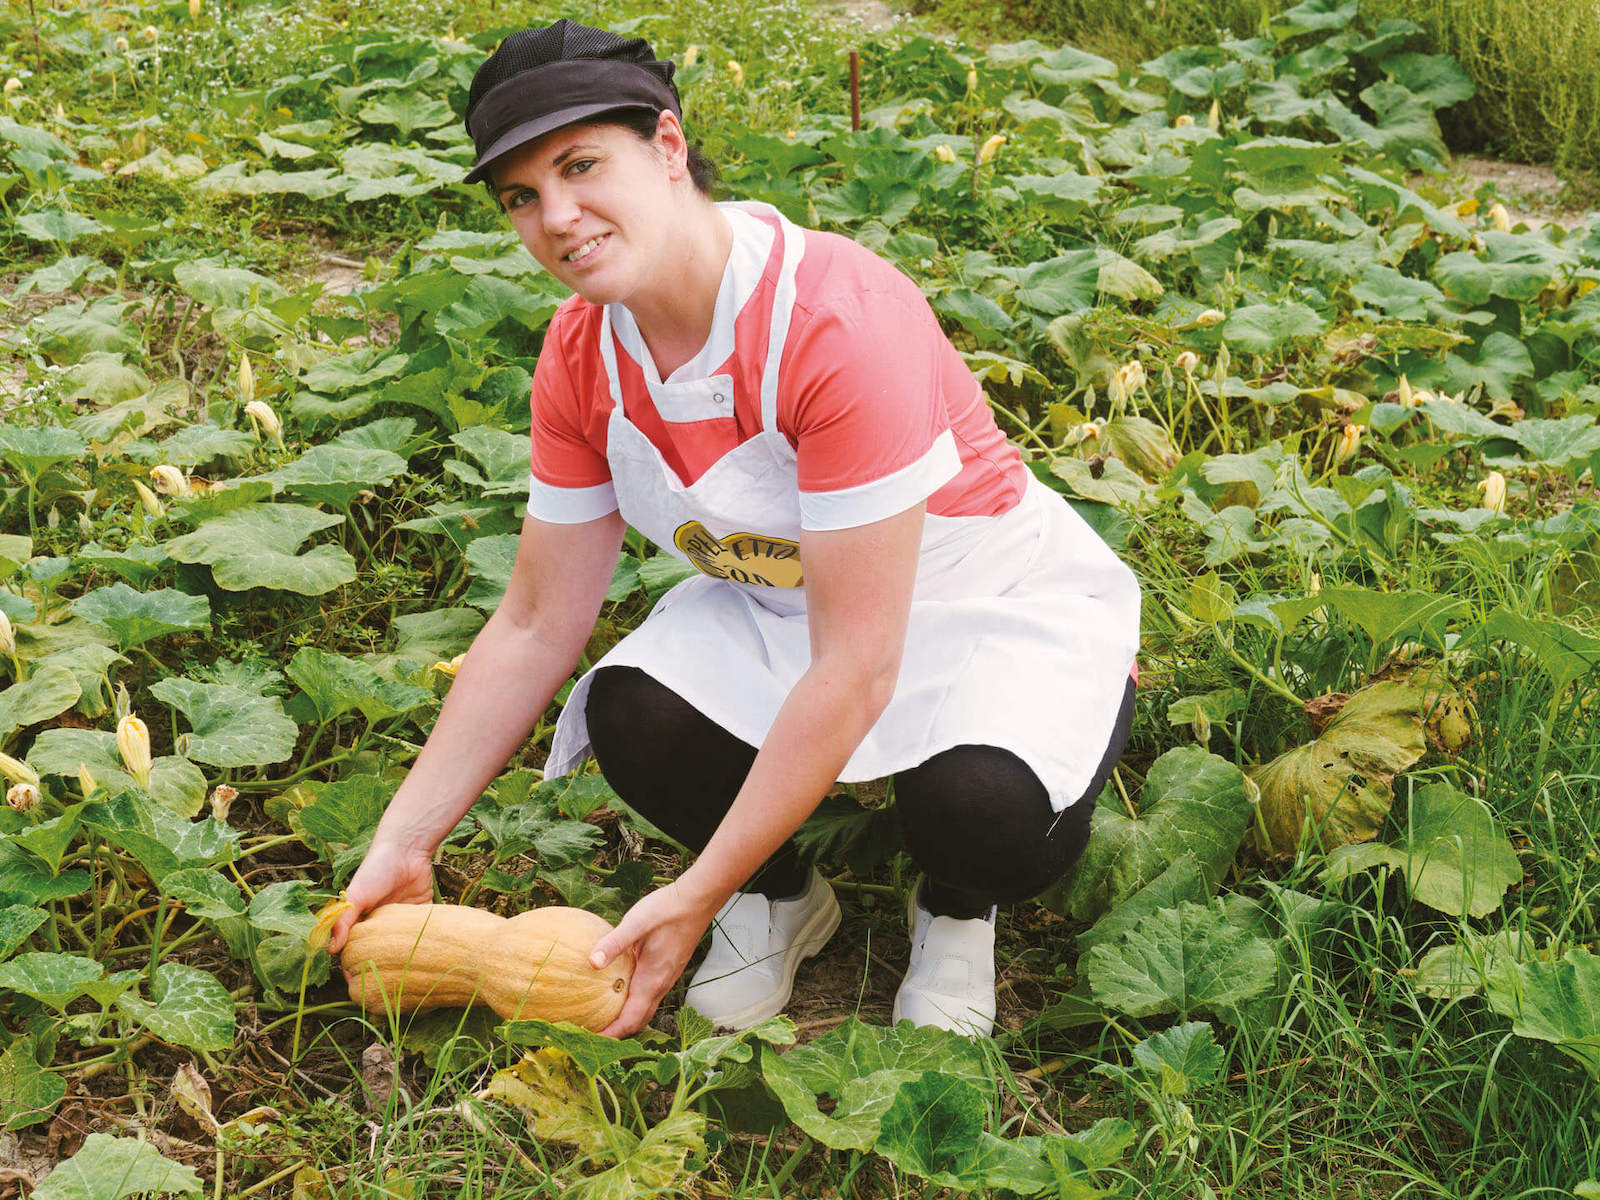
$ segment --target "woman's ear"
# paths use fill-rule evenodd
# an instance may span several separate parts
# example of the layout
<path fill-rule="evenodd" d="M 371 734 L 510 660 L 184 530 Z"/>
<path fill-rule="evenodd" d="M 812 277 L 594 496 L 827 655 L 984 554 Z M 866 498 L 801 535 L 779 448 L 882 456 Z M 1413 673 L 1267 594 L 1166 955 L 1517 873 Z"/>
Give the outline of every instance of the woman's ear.
<path fill-rule="evenodd" d="M 658 116 L 657 128 L 654 143 L 668 165 L 669 173 L 674 180 L 688 177 L 688 143 L 679 119 L 669 110 L 662 110 Z"/>

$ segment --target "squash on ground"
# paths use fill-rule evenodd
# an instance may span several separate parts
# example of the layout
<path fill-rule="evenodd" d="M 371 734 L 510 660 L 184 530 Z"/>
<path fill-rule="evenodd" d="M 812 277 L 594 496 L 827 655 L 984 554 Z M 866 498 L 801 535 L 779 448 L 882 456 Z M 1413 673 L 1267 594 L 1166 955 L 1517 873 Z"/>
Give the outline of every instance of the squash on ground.
<path fill-rule="evenodd" d="M 621 1011 L 633 970 L 632 954 L 621 955 L 598 971 L 587 960 L 597 941 L 613 927 L 600 916 L 578 909 L 553 905 L 506 918 L 469 906 L 390 904 L 377 908 L 351 928 L 340 959 L 352 1000 L 373 1013 L 389 1010 L 407 1012 L 484 1002 L 506 1019 L 529 1018 L 572 1022 L 598 1032 Z"/>

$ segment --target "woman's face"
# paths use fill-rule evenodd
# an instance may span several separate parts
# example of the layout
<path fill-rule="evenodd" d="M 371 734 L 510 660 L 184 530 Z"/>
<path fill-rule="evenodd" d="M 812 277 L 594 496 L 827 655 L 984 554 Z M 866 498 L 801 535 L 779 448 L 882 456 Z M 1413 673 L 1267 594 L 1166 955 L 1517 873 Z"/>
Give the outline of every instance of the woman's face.
<path fill-rule="evenodd" d="M 629 129 L 615 124 L 577 125 L 559 128 L 499 158 L 492 168 L 496 194 L 524 245 L 545 269 L 592 304 L 624 302 L 644 289 L 671 285 L 668 249 L 673 243 L 673 229 L 686 175 L 686 145 L 675 119 L 666 113 L 653 141 L 645 141 Z"/>

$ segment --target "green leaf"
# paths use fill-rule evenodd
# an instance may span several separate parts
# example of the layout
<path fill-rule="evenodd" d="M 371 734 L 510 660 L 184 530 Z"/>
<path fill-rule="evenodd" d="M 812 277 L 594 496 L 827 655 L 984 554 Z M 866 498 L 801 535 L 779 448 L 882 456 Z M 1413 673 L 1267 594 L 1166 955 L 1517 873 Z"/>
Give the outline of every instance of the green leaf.
<path fill-rule="evenodd" d="M 592 1078 L 611 1065 L 641 1058 L 655 1060 L 662 1056 L 657 1051 L 649 1049 L 637 1040 L 605 1037 L 567 1022 L 549 1022 L 537 1019 L 519 1019 L 503 1023 L 497 1027 L 495 1034 L 514 1045 L 552 1048 L 575 1064 L 582 1074 Z"/>
<path fill-rule="evenodd" d="M 289 824 L 296 833 L 331 863 L 349 850 L 364 850 L 395 789 L 395 784 L 380 777 L 363 774 L 327 784 L 321 788 L 313 802 L 289 814 Z"/>
<path fill-rule="evenodd" d="M 1223 1048 L 1217 1045 L 1211 1024 L 1201 1022 L 1191 1022 L 1164 1030 L 1135 1045 L 1131 1052 L 1134 1062 L 1165 1094 L 1182 1096 L 1216 1082 L 1220 1075 L 1226 1056 Z"/>
<path fill-rule="evenodd" d="M 199 1194 L 204 1191 L 200 1179 L 191 1168 L 168 1160 L 146 1142 L 92 1132 L 76 1155 L 55 1167 L 49 1176 L 34 1189 L 31 1200 L 123 1200 L 127 1197 L 174 1194 Z"/>
<path fill-rule="evenodd" d="M 1537 956 L 1532 936 L 1513 930 L 1504 930 L 1487 935 L 1467 930 L 1460 942 L 1431 950 L 1419 961 L 1413 983 L 1419 993 L 1436 998 L 1449 999 L 1478 994 L 1484 988 L 1487 978 L 1505 965 L 1534 960 Z"/>
<path fill-rule="evenodd" d="M 80 698 L 82 690 L 76 677 L 63 666 L 52 665 L 39 668 L 29 679 L 0 691 L 0 739 L 16 730 L 57 716 L 71 708 Z"/>
<path fill-rule="evenodd" d="M 38 1050 L 33 1036 L 22 1036 L 13 1041 L 0 1058 L 0 1133 L 6 1133 L 49 1120 L 54 1107 L 67 1093 L 67 1084 L 62 1075 L 45 1070 L 37 1060 Z"/>
<path fill-rule="evenodd" d="M 19 948 L 37 928 L 50 918 L 44 909 L 21 905 L 0 907 L 0 959 L 7 958 Z"/>
<path fill-rule="evenodd" d="M 87 449 L 85 442 L 76 432 L 58 426 L 32 427 L 6 423 L 0 425 L 0 458 L 10 463 L 29 477 L 36 478 L 53 465 L 79 458 Z"/>
<path fill-rule="evenodd" d="M 219 872 L 204 868 L 187 868 L 174 871 L 161 880 L 160 887 L 162 894 L 183 904 L 187 912 L 192 916 L 214 920 L 225 920 L 244 916 L 248 906 L 238 886 Z"/>
<path fill-rule="evenodd" d="M 280 299 L 286 294 L 283 287 L 267 276 L 242 268 L 226 267 L 209 258 L 180 263 L 174 268 L 173 275 L 179 286 L 203 304 L 213 308 L 243 309 L 259 302 Z"/>
<path fill-rule="evenodd" d="M 995 274 L 1014 283 L 1016 297 L 1022 304 L 1047 317 L 1088 309 L 1094 305 L 1100 278 L 1100 261 L 1097 249 L 1083 249 L 1024 266 L 993 268 Z"/>
<path fill-rule="evenodd" d="M 1093 813 L 1088 847 L 1071 873 L 1047 894 L 1049 906 L 1080 921 L 1090 921 L 1113 909 L 1159 877 L 1185 855 L 1191 855 L 1212 889 L 1225 876 L 1254 813 L 1240 769 L 1194 745 L 1168 751 L 1152 765 L 1139 798 L 1138 815 L 1130 816 L 1119 803 L 1102 800 Z"/>
<path fill-rule="evenodd" d="M 137 350 L 139 343 L 138 330 L 122 320 L 127 303 L 109 294 L 92 301 L 63 304 L 30 319 L 28 330 L 54 362 L 67 364 L 76 363 L 92 352 L 117 353 Z M 0 425 L 0 447 L 5 444 L 7 428 Z"/>
<path fill-rule="evenodd" d="M 1324 849 L 1372 839 L 1385 820 L 1392 800 L 1390 782 L 1396 774 L 1418 760 L 1424 752 L 1423 715 L 1429 696 L 1412 684 L 1384 680 L 1359 691 L 1348 700 L 1315 741 L 1288 751 L 1256 770 L 1253 776 L 1261 792 L 1260 810 L 1274 852 L 1291 853 L 1298 847 L 1303 826 L 1309 823 L 1315 839 Z"/>
<path fill-rule="evenodd" d="M 116 640 L 119 650 L 131 649 L 169 633 L 208 629 L 210 625 L 210 604 L 204 595 L 196 596 L 174 589 L 160 589 L 141 593 L 121 582 L 86 594 L 73 603 L 73 610 L 90 621 L 107 629 Z"/>
<path fill-rule="evenodd" d="M 1358 870 L 1385 863 L 1404 873 L 1412 897 L 1448 915 L 1482 917 L 1496 910 L 1506 889 L 1522 879 L 1522 868 L 1514 850 L 1496 819 L 1480 801 L 1457 790 L 1452 784 L 1441 782 L 1419 788 L 1411 798 L 1406 826 L 1397 842 L 1389 845 L 1339 848 L 1330 853 L 1323 880 L 1339 880 Z"/>
<path fill-rule="evenodd" d="M 81 766 L 87 766 L 98 784 L 109 792 L 117 792 L 137 787 L 135 780 L 124 771 L 113 732 L 70 728 L 51 728 L 40 733 L 29 752 L 29 761 L 41 775 L 52 775 L 73 781 Z M 204 776 L 188 759 L 177 756 L 163 756 L 154 759 L 148 792 L 151 799 L 175 815 L 186 818 L 195 816 L 204 805 L 207 790 Z"/>
<path fill-rule="evenodd" d="M 314 446 L 292 463 L 260 477 L 280 485 L 287 492 L 338 509 L 346 509 L 359 492 L 385 486 L 407 471 L 406 460 L 388 450 L 329 443 Z"/>
<path fill-rule="evenodd" d="M 44 952 L 23 953 L 0 965 L 0 988 L 20 992 L 60 1011 L 86 991 L 85 985 L 103 978 L 105 971 L 101 964 L 92 959 L 74 955 Z"/>
<path fill-rule="evenodd" d="M 971 1166 L 984 1130 L 986 1111 L 985 1094 L 967 1080 L 930 1070 L 902 1084 L 882 1117 L 874 1150 L 906 1171 L 926 1178 L 963 1177 Z"/>
<path fill-rule="evenodd" d="M 1481 387 L 1485 395 L 1494 400 L 1507 401 L 1512 398 L 1517 381 L 1534 376 L 1535 370 L 1532 359 L 1523 343 L 1510 335 L 1496 331 L 1486 337 L 1475 360 L 1453 353 L 1445 354 L 1449 390 L 1460 391 Z"/>
<path fill-rule="evenodd" d="M 1330 587 L 1318 593 L 1319 597 L 1358 625 L 1372 641 L 1375 648 L 1382 648 L 1403 637 L 1422 632 L 1437 642 L 1442 639 L 1444 623 L 1467 605 L 1460 597 L 1413 591 L 1380 592 L 1358 587 Z"/>
<path fill-rule="evenodd" d="M 1495 610 L 1478 630 L 1486 639 L 1510 642 L 1526 650 L 1534 663 L 1551 677 L 1558 689 L 1600 668 L 1600 639 L 1581 631 L 1569 623 L 1526 617 L 1503 606 Z"/>
<path fill-rule="evenodd" d="M 1226 1018 L 1235 1006 L 1266 993 L 1277 979 L 1277 958 L 1269 940 L 1234 926 L 1216 908 L 1180 902 L 1176 908 L 1162 910 L 1141 922 L 1120 941 L 1097 944 L 1079 961 L 1097 1003 L 1138 1018 L 1174 1012 L 1184 1019 L 1207 1011 Z"/>
<path fill-rule="evenodd" d="M 1195 855 L 1186 852 L 1180 855 L 1164 871 L 1131 895 L 1121 900 L 1092 926 L 1078 936 L 1077 943 L 1081 953 L 1098 944 L 1119 939 L 1141 921 L 1162 909 L 1173 908 L 1181 901 L 1204 904 L 1213 895 L 1216 883 L 1208 878 Z"/>
<path fill-rule="evenodd" d="M 1119 458 L 1107 458 L 1097 464 L 1072 456 L 1060 456 L 1050 460 L 1050 473 L 1062 480 L 1073 493 L 1088 500 L 1135 512 L 1142 512 L 1154 507 L 1157 501 L 1155 488 Z"/>
<path fill-rule="evenodd" d="M 1475 91 L 1475 85 L 1453 56 L 1448 54 L 1403 53 L 1388 56 L 1382 60 L 1382 69 L 1397 83 L 1430 104 L 1434 108 L 1444 108 L 1471 98 Z"/>
<path fill-rule="evenodd" d="M 414 130 L 436 128 L 456 120 L 454 111 L 446 101 L 429 95 L 417 88 L 386 92 L 362 106 L 356 113 L 364 123 L 375 125 L 390 125 L 396 127 L 401 142 L 407 140 Z"/>
<path fill-rule="evenodd" d="M 235 1022 L 233 1000 L 227 990 L 209 973 L 186 965 L 167 962 L 155 967 L 152 991 L 153 1005 L 129 993 L 119 998 L 117 1006 L 163 1042 L 199 1051 L 221 1051 L 232 1047 Z"/>
<path fill-rule="evenodd" d="M 193 729 L 188 756 L 195 761 L 221 767 L 266 765 L 280 762 L 291 756 L 298 738 L 298 728 L 283 712 L 281 702 L 275 697 L 264 696 L 226 685 L 208 684 L 185 678 L 169 676 L 149 689 L 155 698 L 180 711 Z"/>
<path fill-rule="evenodd" d="M 1297 302 L 1243 306 L 1232 310 L 1222 328 L 1224 338 L 1230 346 L 1247 353 L 1268 354 L 1290 342 L 1318 336 L 1326 330 L 1328 324 L 1314 310 Z"/>
<path fill-rule="evenodd" d="M 1593 1078 L 1600 1079 L 1600 957 L 1582 949 L 1573 949 L 1557 962 L 1502 962 L 1487 978 L 1486 996 L 1491 1009 L 1512 1019 L 1515 1033 L 1551 1043 L 1583 1064 Z"/>
<path fill-rule="evenodd" d="M 107 232 L 108 227 L 100 222 L 68 210 L 49 209 L 16 217 L 15 228 L 32 240 L 67 244 L 89 235 Z"/>
<path fill-rule="evenodd" d="M 520 538 L 516 533 L 475 538 L 466 548 L 465 557 L 474 579 L 465 596 L 467 604 L 489 611 L 497 607 L 510 581 Z"/>
<path fill-rule="evenodd" d="M 0 840 L 0 904 L 39 904 L 80 894 L 90 886 L 88 871 L 75 869 L 59 875 L 7 840 Z"/>
<path fill-rule="evenodd" d="M 186 821 L 137 792 L 125 792 L 106 800 L 83 805 L 81 821 L 113 846 L 132 853 L 159 887 L 168 874 L 183 868 L 213 866 L 236 858 L 239 835 L 233 830 L 209 817 L 196 821 Z"/>
<path fill-rule="evenodd" d="M 932 1027 L 912 1027 L 907 1021 L 892 1029 L 866 1025 L 853 1017 L 811 1042 L 780 1055 L 768 1045 L 761 1052 L 762 1074 L 794 1123 L 813 1138 L 834 1149 L 868 1149 L 877 1138 L 880 1122 L 902 1084 L 929 1071 L 965 1080 L 978 1088 L 991 1089 L 990 1076 L 982 1054 L 971 1039 Z M 828 1116 L 819 1111 L 818 1096 L 831 1096 L 837 1101 Z"/>
<path fill-rule="evenodd" d="M 302 689 L 315 707 L 320 721 L 331 721 L 356 708 L 369 722 L 385 720 L 433 702 L 433 693 L 423 688 L 386 679 L 365 663 L 313 647 L 306 647 L 297 651 L 286 672 Z"/>
<path fill-rule="evenodd" d="M 307 507 L 285 504 L 254 504 L 205 522 L 198 530 L 167 542 L 166 551 L 175 561 L 210 565 L 218 587 L 237 592 L 257 587 L 278 589 L 306 595 L 320 595 L 355 579 L 355 561 L 342 547 L 322 544 L 303 554 L 296 552 L 310 534 L 342 522 L 344 518 Z"/>

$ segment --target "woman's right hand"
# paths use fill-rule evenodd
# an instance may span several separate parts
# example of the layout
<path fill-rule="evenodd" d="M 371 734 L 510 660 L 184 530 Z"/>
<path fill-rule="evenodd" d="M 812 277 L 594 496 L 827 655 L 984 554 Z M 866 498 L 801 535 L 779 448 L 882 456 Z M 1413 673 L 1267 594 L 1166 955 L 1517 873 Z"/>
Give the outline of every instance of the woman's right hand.
<path fill-rule="evenodd" d="M 350 928 L 368 912 L 381 905 L 391 903 L 425 904 L 434 901 L 432 856 L 418 848 L 399 843 L 379 840 L 374 842 L 345 890 L 344 896 L 351 906 L 333 926 L 329 946 L 330 953 L 337 953 L 343 948 Z"/>

